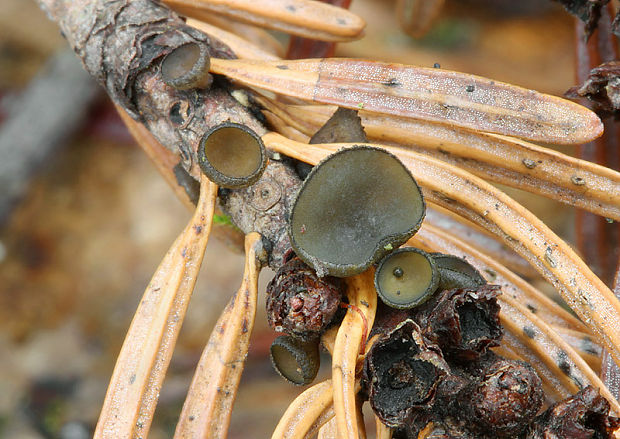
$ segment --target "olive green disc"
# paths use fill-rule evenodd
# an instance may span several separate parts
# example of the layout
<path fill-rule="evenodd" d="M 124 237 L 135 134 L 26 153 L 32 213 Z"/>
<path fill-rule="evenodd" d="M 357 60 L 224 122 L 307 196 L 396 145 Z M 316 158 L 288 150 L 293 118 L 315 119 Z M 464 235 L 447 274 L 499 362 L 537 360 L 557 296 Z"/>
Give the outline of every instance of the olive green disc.
<path fill-rule="evenodd" d="M 420 188 L 406 167 L 393 155 L 383 149 L 366 146 L 354 146 L 334 153 L 318 164 L 307 177 L 295 200 L 289 219 L 289 234 L 292 246 L 299 257 L 316 270 L 319 276 L 328 275 L 342 277 L 355 275 L 362 272 L 392 250 L 405 242 L 418 230 L 425 215 L 425 204 Z"/>
<path fill-rule="evenodd" d="M 185 90 L 195 88 L 205 88 L 209 86 L 212 79 L 209 73 L 210 63 L 210 59 L 206 45 L 190 42 L 173 49 L 163 60 L 161 66 L 161 72 L 163 81 L 167 84 L 179 90 Z"/>
<path fill-rule="evenodd" d="M 317 339 L 306 341 L 290 336 L 284 335 L 276 338 L 272 344 L 270 350 L 270 356 L 272 364 L 278 373 L 288 381 L 296 385 L 306 385 L 312 382 L 317 375 L 320 363 L 319 348 L 319 344 Z"/>
<path fill-rule="evenodd" d="M 439 280 L 438 272 L 432 257 L 424 251 L 414 248 L 402 248 L 388 255 L 380 262 L 375 274 L 375 287 L 380 298 L 388 305 L 395 308 L 404 309 L 412 308 L 426 301 L 436 291 Z"/>
<path fill-rule="evenodd" d="M 198 159 L 200 168 L 210 180 L 223 187 L 234 188 L 249 186 L 258 180 L 262 174 L 267 164 L 267 157 L 264 145 L 261 138 L 252 130 L 245 125 L 229 122 L 225 122 L 210 129 L 202 138 L 198 151 Z"/>

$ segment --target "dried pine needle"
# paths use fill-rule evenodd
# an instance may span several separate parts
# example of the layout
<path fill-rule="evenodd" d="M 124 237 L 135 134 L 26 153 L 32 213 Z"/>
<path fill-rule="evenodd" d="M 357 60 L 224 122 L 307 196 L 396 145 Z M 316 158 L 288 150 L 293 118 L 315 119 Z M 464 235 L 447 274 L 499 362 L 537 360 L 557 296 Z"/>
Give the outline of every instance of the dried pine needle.
<path fill-rule="evenodd" d="M 264 255 L 261 237 L 258 233 L 251 233 L 246 236 L 245 246 L 246 258 L 242 285 L 232 298 L 220 317 L 203 352 L 190 386 L 175 433 L 175 438 L 203 438 L 222 439 L 226 437 L 232 408 L 247 355 L 250 337 L 255 319 L 258 284 L 258 278 Z"/>
<path fill-rule="evenodd" d="M 560 326 L 580 330 L 589 333 L 588 327 L 543 293 L 487 255 L 470 246 L 466 243 L 449 232 L 437 228 L 427 222 L 414 237 L 410 240 L 408 244 L 432 251 L 437 251 L 465 258 L 469 262 L 482 273 L 489 282 L 500 285 L 505 295 L 509 295 L 522 303 L 532 312 L 538 315 L 547 322 Z"/>
<path fill-rule="evenodd" d="M 146 437 L 150 428 L 159 393 L 196 280 L 210 233 L 217 187 L 204 177 L 201 181 L 201 194 L 194 216 L 165 256 L 150 282 L 138 307 L 117 360 L 94 436 L 98 438 Z"/>
<path fill-rule="evenodd" d="M 322 427 L 319 432 L 317 439 L 339 439 L 337 427 L 336 418 L 333 418 Z"/>
<path fill-rule="evenodd" d="M 246 85 L 318 103 L 333 104 L 352 109 L 364 109 L 372 112 L 447 124 L 454 126 L 519 137 L 531 140 L 563 144 L 582 143 L 592 140 L 601 135 L 604 126 L 596 114 L 584 107 L 563 99 L 480 77 L 457 72 L 364 60 L 331 58 L 291 61 L 275 61 L 271 62 L 211 59 L 211 72 L 225 75 Z"/>
<path fill-rule="evenodd" d="M 376 438 L 377 439 L 391 439 L 392 437 L 392 429 L 381 422 L 381 420 L 376 416 L 375 416 Z"/>
<path fill-rule="evenodd" d="M 369 330 L 373 325 L 377 303 L 377 298 L 374 288 L 374 270 L 370 269 L 359 275 L 347 278 L 347 294 L 349 301 L 349 308 L 337 333 L 332 358 L 332 375 L 334 408 L 339 437 L 343 439 L 358 439 L 360 432 L 356 417 L 358 412 L 356 406 L 356 372 L 358 356 L 368 334 L 364 333 L 364 329 Z"/>
<path fill-rule="evenodd" d="M 514 187 L 557 200 L 612 219 L 620 219 L 620 198 L 614 195 L 620 193 L 620 173 L 588 161 L 578 159 L 519 139 L 429 122 L 361 111 L 360 116 L 369 139 L 380 142 L 394 142 L 402 146 L 458 166 L 488 180 Z M 268 108 L 292 126 L 307 134 L 315 132 L 336 109 L 332 106 L 311 105 L 301 106 L 288 106 L 270 102 Z M 261 104 L 265 105 L 266 99 L 260 99 Z"/>
<path fill-rule="evenodd" d="M 276 60 L 280 58 L 250 41 L 249 41 L 231 32 L 222 29 L 218 27 L 195 19 L 189 18 L 187 24 L 219 40 L 230 48 L 239 58 L 244 59 L 267 60 Z"/>
<path fill-rule="evenodd" d="M 439 15 L 443 8 L 444 0 L 398 0 L 396 4 L 396 15 L 402 28 L 406 33 L 414 38 L 422 38 L 430 29 Z"/>
<path fill-rule="evenodd" d="M 272 436 L 272 439 L 298 439 L 308 437 L 310 432 L 314 431 L 315 434 L 322 425 L 317 425 L 317 420 L 323 419 L 326 423 L 325 414 L 330 412 L 333 417 L 333 390 L 331 380 L 326 380 L 307 389 L 296 398 L 287 409 L 281 418 Z"/>
<path fill-rule="evenodd" d="M 222 15 L 243 22 L 295 35 L 323 41 L 347 41 L 362 38 L 365 23 L 363 19 L 349 11 L 338 7 L 311 0 L 263 0 L 259 1 L 251 0 L 164 0 L 167 5 L 185 15 L 199 19 L 214 14 Z"/>

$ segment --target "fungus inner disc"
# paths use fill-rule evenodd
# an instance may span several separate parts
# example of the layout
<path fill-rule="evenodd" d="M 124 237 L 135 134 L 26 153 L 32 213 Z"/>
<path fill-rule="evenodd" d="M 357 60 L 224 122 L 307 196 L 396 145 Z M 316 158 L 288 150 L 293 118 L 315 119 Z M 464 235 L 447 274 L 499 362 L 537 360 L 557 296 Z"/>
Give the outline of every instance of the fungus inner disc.
<path fill-rule="evenodd" d="M 282 346 L 278 345 L 272 345 L 271 349 L 271 353 L 275 363 L 281 374 L 294 383 L 302 383 L 306 381 L 303 370 L 298 359 L 293 352 Z"/>
<path fill-rule="evenodd" d="M 405 306 L 411 304 L 415 304 L 424 298 L 426 292 L 433 280 L 433 273 L 431 265 L 426 257 L 419 252 L 403 252 L 395 253 L 386 258 L 382 263 L 379 271 L 377 274 L 377 283 L 379 287 L 381 295 L 392 304 Z"/>
<path fill-rule="evenodd" d="M 397 158 L 381 149 L 368 147 L 355 147 L 337 152 L 319 164 L 307 178 L 297 198 L 291 214 L 290 229 L 293 246 L 300 257 L 320 272 L 336 276 L 348 276 L 361 272 L 393 248 L 390 244 L 400 245 L 417 231 L 425 214 L 425 206 L 421 192 L 411 174 Z"/>
<path fill-rule="evenodd" d="M 215 170 L 228 177 L 241 178 L 249 176 L 256 172 L 261 165 L 262 154 L 256 138 L 250 134 L 239 128 L 232 126 L 228 126 L 214 131 L 209 137 L 205 143 L 205 155 L 207 160 Z"/>
<path fill-rule="evenodd" d="M 162 74 L 165 79 L 169 81 L 173 81 L 189 73 L 199 60 L 201 51 L 199 45 L 195 43 L 189 43 L 175 49 L 167 55 L 162 64 Z"/>

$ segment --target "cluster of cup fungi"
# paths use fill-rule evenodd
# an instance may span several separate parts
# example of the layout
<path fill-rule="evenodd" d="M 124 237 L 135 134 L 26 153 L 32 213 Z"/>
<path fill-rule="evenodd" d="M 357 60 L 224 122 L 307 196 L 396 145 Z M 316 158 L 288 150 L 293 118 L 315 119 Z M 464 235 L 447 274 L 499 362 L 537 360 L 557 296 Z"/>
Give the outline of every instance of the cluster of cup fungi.
<path fill-rule="evenodd" d="M 363 145 L 339 150 L 307 172 L 299 171 L 305 179 L 288 214 L 288 231 L 292 248 L 267 288 L 267 313 L 269 325 L 280 334 L 270 348 L 273 366 L 282 377 L 296 385 L 309 385 L 318 374 L 321 342 L 328 348 L 327 334 L 342 321 L 342 308 L 356 309 L 345 296 L 344 279 L 374 268 L 374 283 L 379 302 L 373 328 L 363 328 L 367 338 L 361 348 L 364 361 L 358 371 L 361 397 L 368 400 L 377 418 L 392 430 L 392 438 L 611 438 L 620 421 L 609 414 L 610 404 L 590 385 L 573 396 L 552 405 L 541 413 L 545 399 L 540 378 L 527 362 L 502 358 L 489 349 L 499 345 L 503 332 L 499 319 L 499 286 L 489 285 L 479 271 L 460 257 L 403 246 L 421 226 L 426 210 L 423 195 L 413 176 L 395 156 L 382 149 Z M 211 129 L 202 139 L 198 155 L 202 172 L 223 188 L 237 188 L 254 184 L 265 168 L 268 155 L 259 136 L 243 125 L 226 122 Z M 313 138 L 310 143 L 365 142 L 365 133 L 355 110 L 339 109 Z M 419 436 L 432 429 L 432 436 Z"/>

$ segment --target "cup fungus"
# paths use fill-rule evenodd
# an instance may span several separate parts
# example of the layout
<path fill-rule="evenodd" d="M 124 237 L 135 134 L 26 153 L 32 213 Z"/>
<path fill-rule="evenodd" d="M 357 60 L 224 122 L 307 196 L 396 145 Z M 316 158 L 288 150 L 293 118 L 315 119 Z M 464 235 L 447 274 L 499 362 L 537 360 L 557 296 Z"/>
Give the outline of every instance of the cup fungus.
<path fill-rule="evenodd" d="M 449 368 L 436 345 L 427 342 L 423 337 L 420 329 L 414 321 L 408 319 L 398 325 L 374 344 L 367 356 L 364 366 L 364 372 L 370 404 L 374 411 L 384 424 L 393 427 L 401 426 L 408 422 L 417 410 L 430 408 L 433 404 L 438 386 L 443 377 L 449 373 Z"/>
<path fill-rule="evenodd" d="M 202 137 L 198 150 L 198 160 L 200 168 L 208 178 L 221 187 L 230 188 L 246 187 L 256 182 L 262 174 L 267 164 L 267 157 L 264 145 L 260 137 L 252 130 L 244 125 L 231 122 L 224 122 L 212 128 Z"/>
<path fill-rule="evenodd" d="M 550 407 L 533 422 L 527 434 L 527 439 L 593 438 L 615 438 L 614 433 L 620 425 L 620 419 L 610 415 L 610 405 L 593 386 L 587 386 L 575 395 L 557 403 Z"/>
<path fill-rule="evenodd" d="M 205 44 L 201 44 L 190 42 L 177 47 L 165 56 L 161 64 L 161 72 L 163 81 L 170 86 L 180 90 L 186 90 L 194 88 L 208 88 L 212 81 L 212 77 L 209 73 L 210 61 L 208 50 Z"/>
<path fill-rule="evenodd" d="M 319 350 L 319 343 L 318 339 L 306 341 L 288 335 L 284 335 L 276 338 L 272 344 L 270 350 L 270 356 L 273 366 L 280 375 L 288 381 L 296 385 L 306 385 L 311 383 L 317 375 L 320 363 Z"/>
<path fill-rule="evenodd" d="M 439 253 L 432 253 L 431 255 L 436 264 L 439 275 L 439 283 L 438 288 L 440 291 L 461 288 L 467 288 L 474 289 L 487 283 L 480 273 L 480 272 L 465 260 L 456 256 Z"/>
<path fill-rule="evenodd" d="M 329 275 L 341 277 L 351 276 L 362 272 L 382 257 L 407 240 L 419 229 L 425 214 L 425 204 L 419 186 L 404 165 L 393 155 L 382 149 L 366 146 L 355 146 L 332 154 L 316 166 L 304 181 L 292 208 L 289 220 L 289 233 L 293 248 L 299 257 L 315 269 L 319 276 Z"/>
<path fill-rule="evenodd" d="M 400 309 L 410 309 L 426 301 L 436 291 L 439 281 L 439 275 L 433 259 L 428 253 L 416 248 L 402 248 L 386 256 L 380 263 L 375 274 L 375 285 L 378 295 L 387 305 Z"/>
<path fill-rule="evenodd" d="M 426 337 L 439 345 L 448 361 L 465 362 L 479 358 L 486 353 L 489 347 L 498 346 L 503 333 L 499 318 L 500 307 L 497 301 L 497 297 L 500 293 L 500 287 L 496 285 L 484 285 L 474 289 L 465 289 L 445 290 L 437 294 L 417 311 L 413 317 L 423 330 Z"/>

